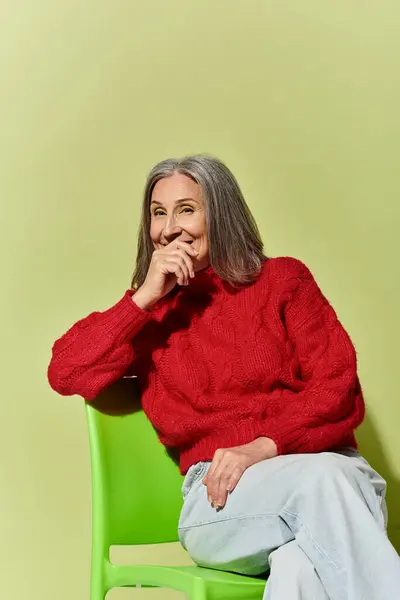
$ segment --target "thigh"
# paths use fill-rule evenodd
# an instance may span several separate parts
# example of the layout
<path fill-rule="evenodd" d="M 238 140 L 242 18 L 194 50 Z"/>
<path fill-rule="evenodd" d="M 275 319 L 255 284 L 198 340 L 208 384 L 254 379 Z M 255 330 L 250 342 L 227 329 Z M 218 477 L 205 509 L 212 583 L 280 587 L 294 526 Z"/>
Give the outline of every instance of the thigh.
<path fill-rule="evenodd" d="M 183 491 L 185 500 L 179 523 L 179 533 L 181 541 L 195 562 L 202 565 L 249 574 L 262 573 L 268 569 L 268 557 L 273 550 L 294 539 L 294 535 L 285 520 L 281 516 L 281 512 L 293 493 L 301 487 L 307 495 L 307 481 L 314 477 L 329 477 L 331 472 L 341 470 L 359 478 L 362 485 L 369 490 L 370 495 L 376 497 L 383 494 L 384 482 L 365 460 L 354 451 L 340 453 L 300 454 L 281 456 L 258 463 L 246 470 L 233 493 L 229 496 L 225 507 L 217 512 L 208 502 L 206 489 L 202 481 L 211 463 L 199 463 L 191 468 L 186 476 Z"/>
<path fill-rule="evenodd" d="M 212 508 L 207 498 L 207 491 L 202 481 L 211 463 L 198 463 L 189 470 L 183 486 L 184 504 L 179 523 L 179 535 L 181 543 L 195 562 L 201 566 L 251 575 L 259 575 L 269 570 L 268 559 L 270 552 L 290 539 L 291 533 L 277 511 L 265 509 L 259 514 L 257 506 L 257 494 L 265 494 L 266 490 L 260 477 L 266 466 L 262 469 L 260 463 L 245 472 L 236 488 L 229 497 L 224 508 L 218 511 Z M 272 494 L 272 490 L 266 494 Z"/>
<path fill-rule="evenodd" d="M 218 569 L 229 570 L 249 575 L 256 575 L 269 570 L 268 559 L 270 552 L 293 539 L 292 533 L 280 515 L 280 510 L 293 489 L 293 473 L 300 471 L 296 465 L 301 463 L 300 455 L 291 455 L 260 462 L 246 470 L 233 492 L 229 495 L 225 507 L 220 510 L 213 509 L 208 501 L 206 488 L 202 481 L 211 463 L 200 463 L 192 467 L 186 476 L 183 488 L 184 502 L 179 524 L 179 532 L 181 543 L 197 564 Z"/>

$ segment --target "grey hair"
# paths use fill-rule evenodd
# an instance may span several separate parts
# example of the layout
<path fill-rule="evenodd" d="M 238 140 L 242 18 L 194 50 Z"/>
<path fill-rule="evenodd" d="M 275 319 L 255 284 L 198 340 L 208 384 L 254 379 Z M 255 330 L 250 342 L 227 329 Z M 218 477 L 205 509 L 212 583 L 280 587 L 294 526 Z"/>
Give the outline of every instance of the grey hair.
<path fill-rule="evenodd" d="M 154 249 L 150 234 L 150 206 L 153 189 L 157 182 L 176 173 L 184 174 L 200 185 L 205 211 L 210 263 L 214 271 L 221 279 L 234 285 L 248 284 L 255 280 L 260 271 L 264 260 L 263 245 L 256 222 L 244 198 L 236 178 L 225 164 L 218 159 L 207 155 L 193 155 L 180 159 L 170 158 L 155 165 L 150 172 L 145 185 L 141 221 L 139 232 L 136 265 L 132 280 L 132 288 L 139 288 L 145 280 Z"/>

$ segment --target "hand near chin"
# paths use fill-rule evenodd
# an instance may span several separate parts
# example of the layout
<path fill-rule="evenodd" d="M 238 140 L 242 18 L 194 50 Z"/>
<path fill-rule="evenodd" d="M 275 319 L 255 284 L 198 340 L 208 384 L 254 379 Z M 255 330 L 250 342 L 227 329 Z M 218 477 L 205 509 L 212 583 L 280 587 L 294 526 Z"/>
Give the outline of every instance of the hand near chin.
<path fill-rule="evenodd" d="M 207 474 L 203 480 L 203 484 L 207 487 L 208 498 L 213 508 L 220 509 L 225 506 L 228 494 L 232 492 L 246 469 L 255 464 L 264 460 L 277 456 L 277 445 L 269 438 L 265 437 L 261 437 L 248 444 L 236 447 L 225 449 L 219 449 L 215 452 L 213 460 Z"/>
<path fill-rule="evenodd" d="M 166 295 L 177 285 L 183 286 L 188 285 L 190 279 L 195 276 L 193 261 L 197 259 L 198 253 L 189 243 L 176 240 L 166 246 L 158 245 L 153 253 L 146 278 L 143 284 L 132 297 L 133 301 L 141 308 L 146 309 L 150 308 L 156 304 L 160 299 Z"/>

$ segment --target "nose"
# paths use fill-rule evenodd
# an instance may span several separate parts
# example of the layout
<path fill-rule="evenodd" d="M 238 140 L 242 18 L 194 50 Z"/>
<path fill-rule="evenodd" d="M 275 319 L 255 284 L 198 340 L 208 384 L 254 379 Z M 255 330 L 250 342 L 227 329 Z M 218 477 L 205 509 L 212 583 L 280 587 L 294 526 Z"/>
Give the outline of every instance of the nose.
<path fill-rule="evenodd" d="M 176 221 L 177 220 L 173 217 L 172 217 L 167 220 L 163 232 L 163 236 L 166 240 L 169 243 L 181 235 L 182 231 L 182 229 Z"/>

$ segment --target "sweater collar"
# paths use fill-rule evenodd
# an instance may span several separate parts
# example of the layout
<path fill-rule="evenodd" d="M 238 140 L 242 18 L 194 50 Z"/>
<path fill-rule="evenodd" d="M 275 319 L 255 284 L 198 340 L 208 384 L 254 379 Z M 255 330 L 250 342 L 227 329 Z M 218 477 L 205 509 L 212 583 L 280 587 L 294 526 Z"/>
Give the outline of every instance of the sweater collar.
<path fill-rule="evenodd" d="M 212 266 L 211 265 L 195 273 L 195 277 L 189 280 L 189 285 L 182 288 L 182 292 L 209 293 L 223 288 L 226 284 L 215 272 Z"/>
<path fill-rule="evenodd" d="M 195 296 L 213 295 L 217 294 L 220 290 L 225 289 L 229 284 L 221 279 L 215 272 L 211 265 L 195 273 L 195 277 L 189 280 L 189 286 L 176 286 L 168 295 L 164 297 L 164 301 L 175 299 L 174 302 L 179 298 L 187 298 L 192 300 Z"/>
<path fill-rule="evenodd" d="M 215 272 L 211 265 L 195 273 L 195 277 L 189 280 L 189 286 L 177 286 L 159 302 L 163 304 L 171 302 L 174 304 L 182 300 L 186 299 L 191 302 L 195 301 L 195 297 L 201 298 L 205 296 L 215 296 L 222 290 L 234 292 L 234 288 L 227 282 L 221 279 Z"/>

